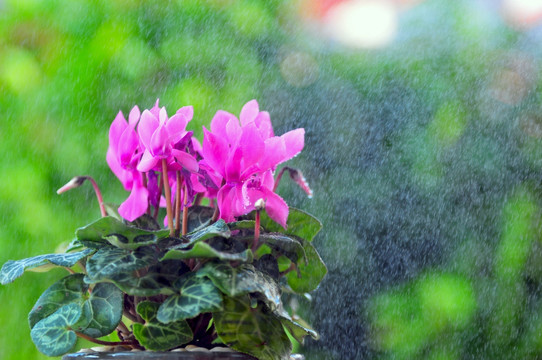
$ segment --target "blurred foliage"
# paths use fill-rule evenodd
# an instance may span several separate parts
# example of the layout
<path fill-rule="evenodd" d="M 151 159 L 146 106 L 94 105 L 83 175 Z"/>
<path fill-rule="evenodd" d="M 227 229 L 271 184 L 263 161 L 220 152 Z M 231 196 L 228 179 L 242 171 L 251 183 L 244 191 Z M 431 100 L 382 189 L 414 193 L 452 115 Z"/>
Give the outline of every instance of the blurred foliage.
<path fill-rule="evenodd" d="M 311 201 L 285 180 L 278 189 L 289 203 L 317 215 L 324 221 L 324 231 L 314 240 L 331 271 L 311 303 L 291 304 L 310 318 L 323 337 L 319 342 L 308 341 L 300 350 L 310 359 L 535 359 L 542 356 L 542 249 L 540 219 L 542 204 L 542 86 L 539 74 L 542 55 L 540 28 L 516 31 L 478 1 L 428 0 L 402 13 L 396 40 L 385 49 L 352 51 L 308 34 L 300 26 L 293 0 L 186 0 L 168 1 L 0 0 L 0 171 L 4 174 L 0 194 L 0 263 L 39 254 L 64 246 L 73 238 L 74 229 L 100 216 L 90 186 L 57 197 L 55 190 L 75 175 L 92 175 L 101 185 L 106 201 L 120 203 L 127 195 L 104 163 L 109 126 L 119 109 L 126 114 L 134 104 L 148 109 L 158 97 L 171 113 L 187 103 L 196 107 L 191 127 L 198 136 L 219 107 L 237 114 L 245 102 L 255 97 L 271 115 L 277 135 L 296 127 L 306 127 L 306 151 L 293 162 L 301 167 L 316 194 Z M 34 302 L 60 273 L 29 275 L 8 287 L 0 287 L 0 302 L 11 305 L 0 310 L 4 333 L 0 338 L 0 359 L 45 359 L 32 345 L 25 319 Z"/>

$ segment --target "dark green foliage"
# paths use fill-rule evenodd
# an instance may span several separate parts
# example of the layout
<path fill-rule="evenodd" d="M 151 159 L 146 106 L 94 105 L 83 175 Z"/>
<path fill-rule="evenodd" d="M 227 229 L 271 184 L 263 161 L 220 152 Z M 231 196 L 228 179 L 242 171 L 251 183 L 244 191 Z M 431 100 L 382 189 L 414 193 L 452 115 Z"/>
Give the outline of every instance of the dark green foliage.
<path fill-rule="evenodd" d="M 113 333 L 118 326 L 128 344 L 137 344 L 153 351 L 168 350 L 192 342 L 209 345 L 221 341 L 235 349 L 265 360 L 287 359 L 292 347 L 286 331 L 300 342 L 307 334 L 316 339 L 318 335 L 301 321 L 294 321 L 284 309 L 281 298 L 280 278 L 286 274 L 291 288 L 297 292 L 310 291 L 318 285 L 326 270 L 320 258 L 309 241 L 299 237 L 300 233 L 313 237 L 319 224 L 310 216 L 302 212 L 295 213 L 292 229 L 299 228 L 287 235 L 267 220 L 260 230 L 259 244 L 268 250 L 253 255 L 255 221 L 248 220 L 227 224 L 222 220 L 209 224 L 209 207 L 196 207 L 190 211 L 193 230 L 183 237 L 172 237 L 166 230 L 156 230 L 156 222 L 146 215 L 129 225 L 112 217 L 105 217 L 76 231 L 76 238 L 71 247 L 89 247 L 76 253 L 47 255 L 10 263 L 2 270 L 3 278 L 10 280 L 25 269 L 51 263 L 69 267 L 78 262 L 84 265 L 86 274 L 77 273 L 66 276 L 48 288 L 37 301 L 28 318 L 36 346 L 46 355 L 56 356 L 72 349 L 76 336 L 101 337 Z M 133 338 L 121 322 L 124 313 L 132 322 Z M 291 268 L 289 273 L 279 273 L 279 258 Z M 309 224 L 310 230 L 304 232 L 298 224 Z"/>
<path fill-rule="evenodd" d="M 138 341 L 147 349 L 155 351 L 163 351 L 188 343 L 194 335 L 185 320 L 171 322 L 166 324 L 157 320 L 157 315 L 160 304 L 148 301 L 140 303 L 137 307 L 137 312 L 144 319 L 144 324 L 137 323 L 133 324 L 134 334 Z"/>

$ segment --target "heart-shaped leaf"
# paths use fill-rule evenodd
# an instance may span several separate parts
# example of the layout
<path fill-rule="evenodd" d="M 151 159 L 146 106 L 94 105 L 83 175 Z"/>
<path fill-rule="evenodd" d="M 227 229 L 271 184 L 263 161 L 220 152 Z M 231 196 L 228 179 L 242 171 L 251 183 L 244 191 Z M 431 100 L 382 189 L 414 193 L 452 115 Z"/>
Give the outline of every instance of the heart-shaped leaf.
<path fill-rule="evenodd" d="M 86 303 L 87 303 L 89 307 L 91 320 L 87 326 L 82 332 L 85 334 L 94 338 L 98 338 L 109 334 L 115 330 L 121 320 L 123 311 L 123 293 L 115 285 L 108 283 L 100 283 L 95 286 Z"/>
<path fill-rule="evenodd" d="M 136 338 L 146 349 L 156 351 L 164 351 L 187 343 L 192 340 L 193 334 L 191 329 L 185 320 L 173 322 L 166 324 L 159 322 L 156 317 L 160 304 L 148 301 L 145 301 L 138 304 L 137 309 L 138 314 L 145 320 L 145 324 L 133 323 L 133 331 Z"/>
<path fill-rule="evenodd" d="M 169 234 L 169 230 L 163 230 L 153 231 L 141 229 L 128 225 L 110 216 L 100 218 L 100 219 L 84 227 L 80 228 L 76 231 L 76 237 L 82 242 L 86 244 L 93 243 L 100 247 L 107 243 L 109 243 L 121 249 L 129 249 L 133 250 L 145 245 L 154 244 L 160 238 L 165 237 Z"/>
<path fill-rule="evenodd" d="M 287 236 L 283 234 L 279 233 L 265 233 L 260 235 L 260 241 L 268 245 L 275 252 L 288 258 L 296 264 L 301 261 L 307 263 L 305 251 L 302 244 L 302 240 L 298 239 L 294 236 Z"/>
<path fill-rule="evenodd" d="M 130 250 L 111 247 L 105 247 L 98 250 L 87 262 L 87 273 L 89 278 L 96 282 L 100 280 L 109 279 L 115 275 L 129 273 L 157 263 L 157 254 L 151 247 L 142 247 L 135 250 Z"/>
<path fill-rule="evenodd" d="M 83 280 L 84 274 L 72 274 L 58 281 L 50 287 L 43 293 L 34 306 L 28 317 L 30 327 L 33 328 L 35 324 L 49 316 L 63 306 L 70 304 L 76 304 L 82 308 L 82 315 L 79 321 L 73 325 L 73 329 L 93 337 L 99 337 L 104 336 L 112 332 L 117 326 L 122 316 L 123 306 L 123 294 L 115 285 L 106 283 L 100 283 L 96 285 L 90 295 L 88 293 L 88 286 Z"/>
<path fill-rule="evenodd" d="M 229 238 L 231 235 L 230 229 L 222 219 L 208 226 L 203 227 L 196 230 L 188 234 L 184 237 L 189 241 L 181 245 L 177 246 L 177 248 L 185 248 L 190 246 L 195 243 L 209 239 L 215 237 L 220 237 Z"/>
<path fill-rule="evenodd" d="M 196 205 L 198 206 L 191 206 L 188 210 L 188 218 L 187 225 L 188 223 L 187 229 L 189 233 L 209 225 L 213 216 L 215 209 L 210 207 Z"/>
<path fill-rule="evenodd" d="M 174 295 L 176 292 L 172 284 L 181 276 L 190 270 L 183 262 L 176 260 L 166 260 L 149 267 L 147 271 L 128 271 L 112 275 L 105 279 L 100 280 L 114 283 L 120 289 L 129 295 L 138 296 L 152 296 L 160 294 L 169 295 Z M 87 276 L 84 282 L 91 283 L 96 282 Z"/>
<path fill-rule="evenodd" d="M 226 297 L 224 300 L 224 310 L 222 311 L 213 313 L 213 318 L 216 330 L 218 335 L 223 342 L 235 350 L 252 355 L 261 360 L 289 360 L 292 349 L 291 343 L 283 328 L 281 321 L 260 304 L 255 308 L 251 306 L 251 302 L 248 296 L 242 296 L 233 298 Z"/>
<path fill-rule="evenodd" d="M 303 247 L 306 255 L 307 263 L 299 262 L 297 265 L 298 272 L 291 272 L 286 275 L 288 283 L 292 289 L 294 291 L 298 293 L 306 293 L 315 290 L 318 286 L 327 272 L 327 268 L 321 258 L 312 244 L 307 241 L 303 241 Z"/>
<path fill-rule="evenodd" d="M 31 330 L 31 337 L 39 351 L 48 356 L 60 356 L 70 351 L 74 345 L 77 339 L 76 333 L 70 329 L 78 322 L 82 314 L 81 307 L 77 304 L 73 303 L 61 307 L 55 312 L 49 316 L 39 321 Z"/>
<path fill-rule="evenodd" d="M 222 309 L 222 296 L 216 287 L 209 279 L 204 277 L 189 276 L 179 279 L 175 285 L 179 289 L 180 293 L 169 297 L 166 300 L 160 307 L 158 311 L 157 317 L 160 322 L 167 323 L 192 318 L 202 313 L 216 311 Z"/>
<path fill-rule="evenodd" d="M 44 292 L 40 297 L 29 314 L 28 319 L 30 327 L 31 329 L 40 321 L 46 318 L 64 306 L 75 302 L 81 308 L 86 299 L 86 295 L 88 291 L 88 285 L 83 282 L 84 274 L 72 274 L 61 279 L 56 282 L 47 289 Z M 89 323 L 82 325 L 83 329 Z M 77 330 L 82 330 L 81 328 Z"/>
<path fill-rule="evenodd" d="M 256 269 L 251 264 L 243 264 L 235 268 L 227 264 L 221 263 L 207 263 L 197 274 L 197 276 L 206 276 L 225 294 L 230 297 L 234 297 L 249 293 L 258 293 L 262 295 L 270 308 L 275 308 L 281 305 L 279 284 L 271 277 Z"/>
<path fill-rule="evenodd" d="M 12 282 L 23 274 L 25 270 L 35 269 L 35 268 L 53 265 L 68 267 L 74 266 L 78 261 L 91 254 L 94 251 L 90 249 L 86 249 L 82 251 L 73 253 L 41 255 L 16 261 L 10 260 L 5 263 L 0 271 L 0 283 L 4 285 Z"/>
<path fill-rule="evenodd" d="M 174 249 L 167 252 L 162 259 L 178 259 L 201 258 L 216 258 L 222 260 L 231 261 L 235 261 L 248 262 L 252 261 L 252 254 L 251 250 L 245 250 L 239 253 L 222 252 L 215 249 L 210 245 L 206 243 L 202 242 L 196 242 L 191 249 L 185 250 L 180 250 Z"/>

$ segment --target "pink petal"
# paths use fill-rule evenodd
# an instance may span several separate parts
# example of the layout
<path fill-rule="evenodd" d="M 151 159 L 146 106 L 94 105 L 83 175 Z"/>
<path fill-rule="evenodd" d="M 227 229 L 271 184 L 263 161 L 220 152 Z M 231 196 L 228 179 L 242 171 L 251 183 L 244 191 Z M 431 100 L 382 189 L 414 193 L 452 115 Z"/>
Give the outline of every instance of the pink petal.
<path fill-rule="evenodd" d="M 136 132 L 130 124 L 124 131 L 120 138 L 118 150 L 118 156 L 122 167 L 127 168 L 130 166 L 133 156 L 137 149 L 139 145 L 139 139 Z"/>
<path fill-rule="evenodd" d="M 234 215 L 232 211 L 232 204 L 236 201 L 235 194 L 235 188 L 228 185 L 224 185 L 219 191 L 217 195 L 217 202 L 220 212 L 220 218 L 227 222 L 231 222 L 235 220 Z"/>
<path fill-rule="evenodd" d="M 261 111 L 258 115 L 254 121 L 260 132 L 260 135 L 265 139 L 275 136 L 274 135 L 272 124 L 270 118 L 269 113 L 265 111 Z"/>
<path fill-rule="evenodd" d="M 166 158 L 170 155 L 171 150 L 171 146 L 169 142 L 169 135 L 167 130 L 163 123 L 161 123 L 157 130 L 153 134 L 148 148 L 155 157 Z"/>
<path fill-rule="evenodd" d="M 242 150 L 240 148 L 236 148 L 233 153 L 228 159 L 226 163 L 225 170 L 225 180 L 228 182 L 236 182 L 240 180 L 240 178 L 243 154 Z"/>
<path fill-rule="evenodd" d="M 264 201 L 266 201 L 265 210 L 271 219 L 272 219 L 286 229 L 287 225 L 287 220 L 289 211 L 287 203 L 278 195 L 272 191 L 266 188 L 262 188 L 265 195 Z"/>
<path fill-rule="evenodd" d="M 189 123 L 192 120 L 194 112 L 193 106 L 184 106 L 177 110 L 176 114 L 182 114 Z"/>
<path fill-rule="evenodd" d="M 240 145 L 242 150 L 243 158 L 242 157 L 243 163 L 242 165 L 243 169 L 247 168 L 257 163 L 263 155 L 265 150 L 265 145 L 263 140 L 260 135 L 259 131 L 254 122 L 251 122 L 242 128 L 243 131 L 241 137 L 240 141 Z"/>
<path fill-rule="evenodd" d="M 256 118 L 259 112 L 259 106 L 256 100 L 251 100 L 244 105 L 241 111 L 240 116 L 241 126 L 244 126 L 250 122 L 254 121 Z"/>
<path fill-rule="evenodd" d="M 158 119 L 148 110 L 144 110 L 141 117 L 138 127 L 138 133 L 141 140 L 145 147 L 149 150 L 152 136 L 155 131 L 160 125 Z"/>
<path fill-rule="evenodd" d="M 145 213 L 147 209 L 148 205 L 148 193 L 147 189 L 143 186 L 141 180 L 136 180 L 138 181 L 134 181 L 131 193 L 127 199 L 120 206 L 118 210 L 120 215 L 125 219 L 129 221 L 133 221 Z"/>
<path fill-rule="evenodd" d="M 229 151 L 229 147 L 227 143 L 224 138 L 216 135 L 208 131 L 204 126 L 204 137 L 202 151 L 205 160 L 208 165 L 214 170 L 224 177 L 225 171 L 225 165 L 228 158 Z"/>
<path fill-rule="evenodd" d="M 137 166 L 137 171 L 142 172 L 146 172 L 151 170 L 157 166 L 160 159 L 158 157 L 154 157 L 150 152 L 149 150 L 145 150 L 141 159 L 138 165 Z"/>
<path fill-rule="evenodd" d="M 239 121 L 234 115 L 222 110 L 219 110 L 212 119 L 211 124 L 211 131 L 218 136 L 222 137 L 230 144 L 235 144 L 241 135 L 241 128 L 239 124 Z"/>
<path fill-rule="evenodd" d="M 167 122 L 168 118 L 167 112 L 165 108 L 166 107 L 162 107 L 159 112 L 159 119 L 160 125 L 164 125 Z"/>
<path fill-rule="evenodd" d="M 291 131 L 279 137 L 276 136 L 265 140 L 265 155 L 259 163 L 260 169 L 263 171 L 270 169 L 275 169 L 277 165 L 290 159 L 297 155 L 304 147 L 304 129 L 300 128 Z"/>
<path fill-rule="evenodd" d="M 178 162 L 185 168 L 189 171 L 194 173 L 199 171 L 199 166 L 197 160 L 191 155 L 183 151 L 175 149 L 172 150 L 173 155 Z"/>
<path fill-rule="evenodd" d="M 130 112 L 129 117 L 129 125 L 131 125 L 134 129 L 140 117 L 140 111 L 137 105 L 135 106 L 134 106 Z"/>
<path fill-rule="evenodd" d="M 187 118 L 181 113 L 177 113 L 168 120 L 166 124 L 166 128 L 169 135 L 169 143 L 175 144 L 180 141 L 186 132 L 186 126 L 188 122 Z"/>
<path fill-rule="evenodd" d="M 153 107 L 153 108 L 150 109 L 150 111 L 155 117 L 157 120 L 159 117 L 160 108 L 159 105 L 159 99 L 157 99 Z"/>

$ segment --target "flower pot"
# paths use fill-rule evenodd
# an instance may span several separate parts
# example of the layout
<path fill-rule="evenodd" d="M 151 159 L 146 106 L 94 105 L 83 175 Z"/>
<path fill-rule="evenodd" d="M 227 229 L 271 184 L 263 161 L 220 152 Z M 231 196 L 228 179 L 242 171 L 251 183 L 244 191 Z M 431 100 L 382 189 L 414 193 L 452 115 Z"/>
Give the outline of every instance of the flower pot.
<path fill-rule="evenodd" d="M 256 358 L 246 354 L 234 352 L 190 351 L 162 352 L 140 351 L 133 352 L 127 351 L 122 352 L 89 352 L 68 354 L 62 357 L 62 360 L 77 360 L 96 359 L 107 360 L 105 359 L 116 360 L 256 360 Z M 292 360 L 306 360 L 303 356 L 298 354 L 294 354 L 289 358 Z"/>

